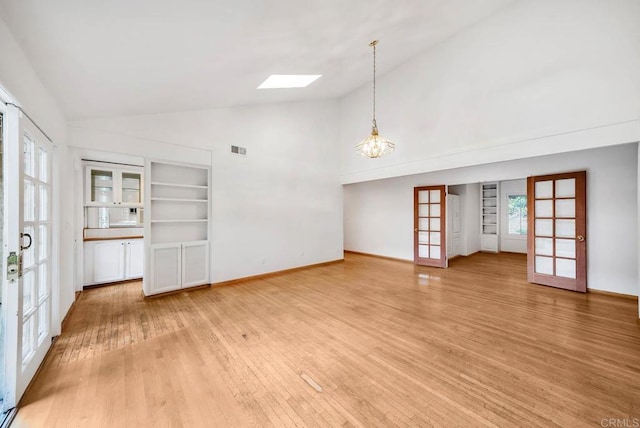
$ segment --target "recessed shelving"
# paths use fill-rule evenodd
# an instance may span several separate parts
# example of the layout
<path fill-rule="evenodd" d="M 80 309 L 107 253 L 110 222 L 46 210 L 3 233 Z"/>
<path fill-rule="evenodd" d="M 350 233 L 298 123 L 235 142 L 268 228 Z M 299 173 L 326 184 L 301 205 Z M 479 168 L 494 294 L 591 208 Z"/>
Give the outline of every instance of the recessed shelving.
<path fill-rule="evenodd" d="M 496 252 L 498 251 L 499 217 L 499 187 L 498 183 L 483 183 L 481 189 L 481 250 Z"/>
<path fill-rule="evenodd" d="M 150 162 L 150 198 L 149 216 L 151 229 L 150 234 L 150 244 L 164 244 L 169 242 L 208 241 L 209 198 L 209 170 L 205 168 L 160 162 Z M 183 239 L 186 235 L 189 239 Z"/>

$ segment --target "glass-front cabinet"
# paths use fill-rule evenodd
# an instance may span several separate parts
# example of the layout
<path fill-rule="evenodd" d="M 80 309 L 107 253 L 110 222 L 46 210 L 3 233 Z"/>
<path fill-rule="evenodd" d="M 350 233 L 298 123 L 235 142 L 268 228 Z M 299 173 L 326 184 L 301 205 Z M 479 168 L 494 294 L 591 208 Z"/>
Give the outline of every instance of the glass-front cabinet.
<path fill-rule="evenodd" d="M 85 206 L 107 206 L 142 207 L 143 203 L 143 197 L 142 192 L 143 186 L 142 177 L 143 175 L 142 170 L 130 169 L 113 168 L 100 165 L 86 165 L 85 192 Z"/>

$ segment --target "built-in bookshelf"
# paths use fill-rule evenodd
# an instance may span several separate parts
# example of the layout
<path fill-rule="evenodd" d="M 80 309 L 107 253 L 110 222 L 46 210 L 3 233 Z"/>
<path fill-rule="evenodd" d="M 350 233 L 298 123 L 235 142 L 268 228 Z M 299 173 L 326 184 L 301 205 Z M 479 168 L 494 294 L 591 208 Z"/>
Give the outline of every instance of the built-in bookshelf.
<path fill-rule="evenodd" d="M 210 203 L 209 167 L 153 161 L 147 161 L 148 204 L 148 211 L 145 235 L 148 239 L 150 257 L 148 263 L 149 279 L 144 287 L 146 295 L 155 294 L 208 283 L 209 274 L 208 270 Z"/>
<path fill-rule="evenodd" d="M 496 252 L 498 251 L 499 219 L 499 183 L 483 183 L 481 187 L 481 250 Z"/>

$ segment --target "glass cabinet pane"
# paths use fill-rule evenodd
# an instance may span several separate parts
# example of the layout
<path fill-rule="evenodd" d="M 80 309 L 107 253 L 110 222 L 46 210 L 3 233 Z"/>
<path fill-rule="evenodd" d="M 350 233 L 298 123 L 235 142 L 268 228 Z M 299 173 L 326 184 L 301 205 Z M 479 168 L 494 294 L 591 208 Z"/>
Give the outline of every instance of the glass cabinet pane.
<path fill-rule="evenodd" d="M 114 181 L 113 171 L 103 170 L 96 170 L 92 169 L 90 174 L 91 186 L 91 202 L 109 203 L 113 203 L 114 199 L 113 197 Z"/>
<path fill-rule="evenodd" d="M 122 173 L 121 188 L 122 193 L 121 196 L 121 203 L 141 203 L 141 173 L 124 172 Z"/>

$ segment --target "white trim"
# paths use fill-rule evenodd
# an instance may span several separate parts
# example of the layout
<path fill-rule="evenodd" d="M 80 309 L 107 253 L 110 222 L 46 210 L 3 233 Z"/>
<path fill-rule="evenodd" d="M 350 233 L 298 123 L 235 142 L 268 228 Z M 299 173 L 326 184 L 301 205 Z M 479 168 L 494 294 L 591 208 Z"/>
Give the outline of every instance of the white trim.
<path fill-rule="evenodd" d="M 17 105 L 17 101 L 15 97 L 0 83 L 0 102 L 4 104 L 12 103 Z"/>

